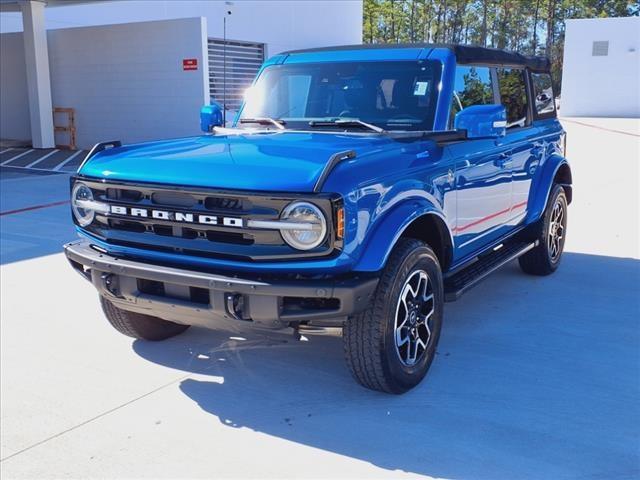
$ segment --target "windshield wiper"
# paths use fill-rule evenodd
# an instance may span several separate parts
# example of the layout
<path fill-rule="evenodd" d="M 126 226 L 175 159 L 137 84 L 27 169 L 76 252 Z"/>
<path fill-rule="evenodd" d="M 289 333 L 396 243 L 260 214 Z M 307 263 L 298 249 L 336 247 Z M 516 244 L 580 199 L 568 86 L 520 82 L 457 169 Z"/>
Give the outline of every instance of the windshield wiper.
<path fill-rule="evenodd" d="M 363 127 L 367 129 L 371 130 L 377 133 L 388 133 L 385 129 L 362 121 L 358 119 L 336 119 L 334 120 L 313 120 L 309 122 L 309 126 L 313 127 L 332 126 L 357 127 Z"/>
<path fill-rule="evenodd" d="M 251 123 L 256 123 L 262 125 L 273 125 L 282 130 L 285 129 L 283 120 L 278 120 L 268 117 L 258 117 L 256 118 L 244 118 L 240 119 L 240 124 Z"/>

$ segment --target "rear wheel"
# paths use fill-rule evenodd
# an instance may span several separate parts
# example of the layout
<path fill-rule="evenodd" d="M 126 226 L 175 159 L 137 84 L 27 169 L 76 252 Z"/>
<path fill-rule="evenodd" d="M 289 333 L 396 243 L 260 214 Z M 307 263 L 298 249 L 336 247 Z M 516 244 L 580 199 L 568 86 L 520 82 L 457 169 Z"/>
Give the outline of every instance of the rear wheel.
<path fill-rule="evenodd" d="M 368 388 L 390 393 L 403 393 L 417 385 L 426 374 L 434 357 L 441 329 L 443 312 L 443 290 L 442 277 L 438 260 L 433 251 L 423 242 L 412 239 L 402 239 L 392 253 L 382 273 L 375 297 L 369 308 L 346 322 L 343 335 L 345 355 L 352 374 L 359 383 Z"/>
<path fill-rule="evenodd" d="M 542 276 L 551 274 L 557 269 L 560 263 L 564 247 L 567 227 L 567 201 L 563 186 L 555 185 L 552 190 L 543 218 L 538 224 L 533 237 L 539 241 L 537 246 L 519 258 L 519 263 L 523 271 L 529 274 Z"/>
<path fill-rule="evenodd" d="M 118 331 L 124 335 L 138 339 L 154 341 L 164 340 L 177 335 L 185 331 L 190 326 L 170 322 L 153 316 L 136 313 L 124 310 L 117 307 L 105 297 L 101 296 L 100 301 L 104 313 L 111 325 Z"/>

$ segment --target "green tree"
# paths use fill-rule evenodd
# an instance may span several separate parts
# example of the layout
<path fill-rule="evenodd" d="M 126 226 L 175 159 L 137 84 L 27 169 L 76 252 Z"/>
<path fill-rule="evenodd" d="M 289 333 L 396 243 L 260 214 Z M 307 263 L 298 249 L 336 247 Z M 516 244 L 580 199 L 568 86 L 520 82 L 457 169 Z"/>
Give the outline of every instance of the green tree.
<path fill-rule="evenodd" d="M 415 0 L 364 0 L 363 11 L 363 40 L 367 43 L 398 43 L 402 42 L 461 43 L 501 48 L 531 55 L 548 55 L 552 63 L 552 73 L 555 89 L 559 92 L 561 77 L 565 21 L 572 18 L 591 18 L 638 15 L 640 11 L 640 0 Z"/>

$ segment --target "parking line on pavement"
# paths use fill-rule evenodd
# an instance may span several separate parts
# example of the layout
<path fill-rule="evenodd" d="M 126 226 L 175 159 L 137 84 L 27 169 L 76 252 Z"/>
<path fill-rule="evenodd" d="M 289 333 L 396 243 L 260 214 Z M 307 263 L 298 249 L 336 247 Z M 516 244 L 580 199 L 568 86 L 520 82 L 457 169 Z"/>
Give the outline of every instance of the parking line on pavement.
<path fill-rule="evenodd" d="M 618 130 L 599 126 L 587 123 L 574 120 L 567 119 L 562 117 L 560 120 L 562 122 L 567 122 L 576 124 L 593 128 L 605 131 L 626 135 L 637 137 L 640 137 L 640 135 L 635 133 Z"/>
<path fill-rule="evenodd" d="M 13 170 L 18 169 L 30 171 L 42 172 L 46 172 L 50 174 L 68 174 L 73 172 L 63 171 L 53 171 L 52 169 L 40 168 L 35 167 L 27 168 L 23 166 L 14 166 L 10 165 L 4 166 L 0 165 L 2 168 L 7 169 Z"/>
<path fill-rule="evenodd" d="M 7 148 L 5 149 L 1 151 L 0 150 L 0 155 L 12 150 L 14 149 L 12 148 Z"/>
<path fill-rule="evenodd" d="M 71 201 L 67 200 L 55 202 L 45 204 L 26 207 L 18 209 L 0 212 L 0 216 L 3 216 L 7 215 L 20 213 L 28 211 L 36 210 L 41 209 L 67 204 Z"/>
<path fill-rule="evenodd" d="M 34 151 L 34 149 L 31 149 L 14 156 L 0 164 L 0 166 L 3 166 L 10 162 L 15 160 L 30 153 Z"/>
<path fill-rule="evenodd" d="M 25 166 L 24 168 L 30 168 L 49 157 L 59 151 L 58 149 L 55 149 L 45 155 L 37 159 L 33 162 Z"/>
<path fill-rule="evenodd" d="M 58 171 L 72 160 L 83 152 L 83 150 L 78 150 L 78 151 L 52 169 L 54 171 Z"/>

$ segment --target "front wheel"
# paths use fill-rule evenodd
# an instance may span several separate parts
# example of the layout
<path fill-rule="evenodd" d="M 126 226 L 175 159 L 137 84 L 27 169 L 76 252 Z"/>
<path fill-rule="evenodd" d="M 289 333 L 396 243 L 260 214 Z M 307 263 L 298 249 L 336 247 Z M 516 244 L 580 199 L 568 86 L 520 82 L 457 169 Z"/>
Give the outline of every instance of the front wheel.
<path fill-rule="evenodd" d="M 368 388 L 390 393 L 400 394 L 416 386 L 426 374 L 434 357 L 441 330 L 443 311 L 443 283 L 439 262 L 431 248 L 424 243 L 414 239 L 402 239 L 393 251 L 382 273 L 373 302 L 366 310 L 346 322 L 343 334 L 345 355 L 352 374 L 359 383 Z"/>

